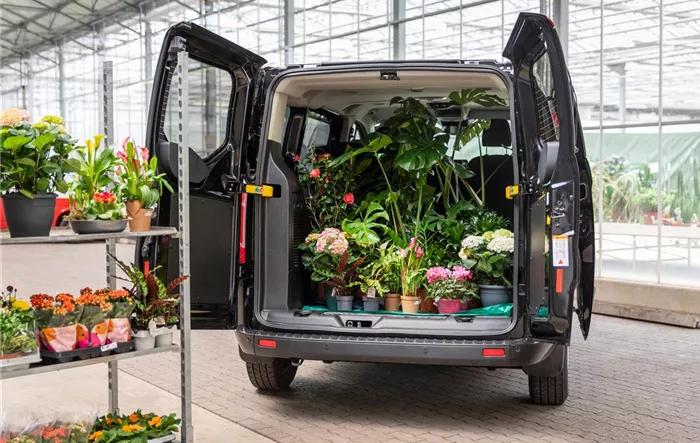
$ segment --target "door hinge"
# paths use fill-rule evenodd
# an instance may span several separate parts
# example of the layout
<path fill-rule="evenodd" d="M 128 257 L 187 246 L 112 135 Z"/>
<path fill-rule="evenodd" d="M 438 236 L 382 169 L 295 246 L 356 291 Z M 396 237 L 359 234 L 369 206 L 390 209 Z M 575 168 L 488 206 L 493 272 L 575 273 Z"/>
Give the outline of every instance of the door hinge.
<path fill-rule="evenodd" d="M 514 196 L 521 195 L 529 195 L 534 193 L 534 182 L 529 180 L 516 185 L 506 186 L 506 199 L 513 200 Z"/>
<path fill-rule="evenodd" d="M 234 176 L 226 174 L 222 176 L 222 183 L 225 193 L 230 196 L 234 196 L 244 194 L 256 195 L 267 198 L 276 198 L 281 196 L 281 185 L 259 184 L 254 184 L 246 183 L 235 178 Z"/>

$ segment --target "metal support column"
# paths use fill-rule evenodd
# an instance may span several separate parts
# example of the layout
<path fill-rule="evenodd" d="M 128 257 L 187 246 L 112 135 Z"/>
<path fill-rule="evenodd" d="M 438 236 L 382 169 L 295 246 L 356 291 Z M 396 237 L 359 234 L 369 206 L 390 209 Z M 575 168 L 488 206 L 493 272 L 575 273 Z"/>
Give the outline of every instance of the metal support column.
<path fill-rule="evenodd" d="M 59 102 L 60 114 L 62 118 L 66 118 L 65 88 L 65 67 L 64 52 L 63 48 L 64 46 L 63 41 L 57 45 L 59 67 L 58 65 L 59 83 Z"/>
<path fill-rule="evenodd" d="M 553 0 L 552 9 L 552 17 L 559 35 L 561 44 L 565 59 L 568 61 L 569 24 L 569 0 Z"/>
<path fill-rule="evenodd" d="M 190 275 L 189 195 L 189 142 L 188 69 L 188 53 L 183 51 L 178 53 L 176 86 L 177 90 L 178 128 L 177 142 L 178 146 L 178 218 L 179 240 L 179 267 L 180 275 Z M 193 434 L 191 400 L 191 356 L 190 333 L 190 279 L 181 283 L 180 298 L 180 337 L 181 377 L 182 443 L 193 443 Z"/>
<path fill-rule="evenodd" d="M 295 15 L 294 0 L 284 0 L 284 49 L 285 65 L 289 66 L 294 63 L 295 20 Z"/>
<path fill-rule="evenodd" d="M 102 67 L 102 130 L 105 137 L 104 142 L 107 146 L 111 146 L 114 141 L 113 112 L 114 111 L 113 100 L 113 65 L 111 61 L 104 61 Z M 113 413 L 119 413 L 118 386 L 118 363 L 116 360 L 108 362 L 108 387 L 109 411 Z M 107 284 L 111 290 L 116 290 L 116 264 L 112 256 L 116 256 L 116 240 L 113 238 L 106 241 L 106 262 Z"/>
<path fill-rule="evenodd" d="M 216 72 L 219 71 L 207 66 L 203 70 L 204 80 L 203 78 L 204 88 L 204 121 L 205 125 L 204 140 L 206 152 L 214 152 L 217 148 L 217 135 L 219 132 L 217 129 L 218 122 L 217 115 L 217 77 Z M 212 14 L 214 10 L 214 4 L 213 0 L 204 0 L 204 9 L 205 15 L 204 19 L 205 27 L 209 29 L 217 29 L 215 18 Z"/>
<path fill-rule="evenodd" d="M 406 15 L 406 4 L 405 0 L 393 0 L 392 17 L 393 40 L 392 44 L 393 46 L 393 60 L 404 60 L 406 57 L 406 25 L 405 21 Z"/>
<path fill-rule="evenodd" d="M 152 85 L 147 81 L 153 79 L 153 63 L 152 40 L 152 30 L 150 21 L 144 21 L 144 78 L 146 81 L 144 89 L 146 107 L 147 113 L 150 106 L 150 102 Z"/>

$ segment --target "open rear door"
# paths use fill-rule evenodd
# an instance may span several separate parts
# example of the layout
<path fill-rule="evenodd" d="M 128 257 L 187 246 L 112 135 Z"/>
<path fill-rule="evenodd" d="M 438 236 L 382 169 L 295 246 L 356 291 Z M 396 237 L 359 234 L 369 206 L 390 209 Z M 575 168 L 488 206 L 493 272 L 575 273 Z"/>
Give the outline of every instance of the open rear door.
<path fill-rule="evenodd" d="M 187 78 L 189 117 L 190 246 L 192 327 L 219 327 L 235 325 L 236 309 L 235 302 L 238 277 L 241 200 L 240 190 L 241 176 L 245 165 L 254 87 L 265 59 L 193 23 L 184 22 L 171 27 L 165 35 L 153 83 L 146 141 L 150 154 L 158 156 L 159 166 L 177 192 L 177 97 L 177 88 L 172 84 L 180 52 L 185 51 L 189 54 Z M 170 280 L 178 273 L 178 240 L 165 238 L 156 245 L 150 237 L 137 248 L 137 263 L 161 266 Z M 157 225 L 164 226 L 177 226 L 177 195 L 166 191 L 157 208 Z"/>
<path fill-rule="evenodd" d="M 521 182 L 511 193 L 522 199 L 522 218 L 526 243 L 526 254 L 523 267 L 528 303 L 531 335 L 565 343 L 569 343 L 575 292 L 579 289 L 579 313 L 584 336 L 588 333 L 593 285 L 593 273 L 584 272 L 585 282 L 581 281 L 583 260 L 585 270 L 593 264 L 592 241 L 592 204 L 590 213 L 581 214 L 581 198 L 590 203 L 590 169 L 586 160 L 572 88 L 561 45 L 553 24 L 546 16 L 530 13 L 520 13 L 503 55 L 513 63 L 515 79 L 515 101 L 521 157 Z M 590 218 L 584 234 L 581 229 L 582 214 Z M 543 306 L 548 308 L 548 317 L 536 316 Z M 582 235 L 591 242 L 580 248 Z"/>

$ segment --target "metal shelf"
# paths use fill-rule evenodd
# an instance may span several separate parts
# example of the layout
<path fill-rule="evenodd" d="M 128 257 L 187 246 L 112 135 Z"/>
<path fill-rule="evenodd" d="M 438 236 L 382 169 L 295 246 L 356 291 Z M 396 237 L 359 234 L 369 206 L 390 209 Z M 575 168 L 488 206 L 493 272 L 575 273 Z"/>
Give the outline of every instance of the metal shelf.
<path fill-rule="evenodd" d="M 9 237 L 9 232 L 4 232 L 0 234 L 0 245 L 25 244 L 69 243 L 105 240 L 121 238 L 131 238 L 161 236 L 176 236 L 178 229 L 171 227 L 163 227 L 153 226 L 150 231 L 140 232 L 133 232 L 127 231 L 116 233 L 82 234 L 76 234 L 69 229 L 52 229 L 50 236 L 38 237 L 19 237 L 13 238 Z"/>
<path fill-rule="evenodd" d="M 42 365 L 37 366 L 26 369 L 21 369 L 0 371 L 0 380 L 51 372 L 68 369 L 87 366 L 101 363 L 105 363 L 132 358 L 168 352 L 179 351 L 179 345 L 173 345 L 169 346 L 139 351 L 132 351 L 118 354 L 114 354 L 106 356 L 73 361 L 65 363 L 61 363 Z"/>

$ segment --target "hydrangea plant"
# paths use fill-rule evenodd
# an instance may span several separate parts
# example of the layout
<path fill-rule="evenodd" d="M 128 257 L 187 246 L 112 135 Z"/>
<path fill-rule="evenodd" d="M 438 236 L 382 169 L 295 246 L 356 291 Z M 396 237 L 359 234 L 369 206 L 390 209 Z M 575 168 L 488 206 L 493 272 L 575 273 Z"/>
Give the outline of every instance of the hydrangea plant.
<path fill-rule="evenodd" d="M 510 286 L 513 269 L 514 233 L 506 229 L 498 229 L 494 231 L 488 231 L 480 235 L 471 235 L 464 238 L 461 244 L 462 248 L 458 256 L 463 260 L 465 267 L 474 271 L 478 283 L 484 285 Z"/>

